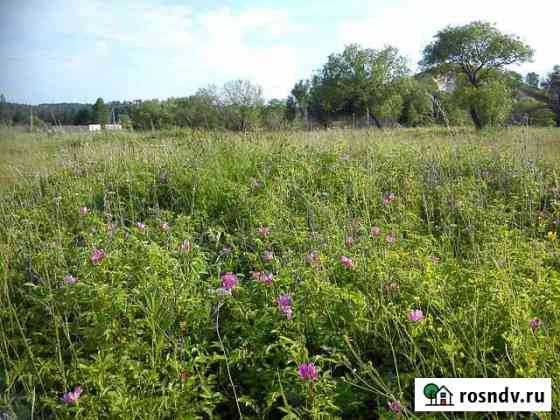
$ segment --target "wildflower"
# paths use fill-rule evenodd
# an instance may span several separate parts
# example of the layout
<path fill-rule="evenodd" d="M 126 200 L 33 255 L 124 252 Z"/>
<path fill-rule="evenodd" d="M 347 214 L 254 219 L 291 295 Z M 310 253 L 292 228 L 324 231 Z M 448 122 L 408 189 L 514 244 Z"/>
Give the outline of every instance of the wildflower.
<path fill-rule="evenodd" d="M 349 269 L 351 269 L 354 267 L 353 262 L 350 258 L 345 256 L 341 256 L 340 259 L 341 264 L 345 267 Z"/>
<path fill-rule="evenodd" d="M 292 319 L 293 313 L 291 296 L 287 294 L 281 294 L 277 299 L 277 304 L 279 309 L 287 318 L 288 319 Z"/>
<path fill-rule="evenodd" d="M 432 257 L 431 255 L 431 261 L 435 264 L 439 263 L 440 259 L 438 256 L 433 255 Z"/>
<path fill-rule="evenodd" d="M 186 369 L 181 369 L 180 374 L 180 378 L 181 382 L 184 382 L 191 376 L 188 370 Z"/>
<path fill-rule="evenodd" d="M 319 262 L 319 258 L 316 252 L 315 251 L 308 252 L 310 253 L 306 255 L 305 259 L 308 264 L 314 266 L 318 264 Z"/>
<path fill-rule="evenodd" d="M 271 262 L 274 257 L 273 252 L 271 251 L 265 251 L 263 255 L 261 256 L 261 260 L 264 262 Z"/>
<path fill-rule="evenodd" d="M 259 235 L 263 237 L 267 237 L 270 233 L 270 228 L 266 225 L 261 225 L 258 229 L 258 231 Z"/>
<path fill-rule="evenodd" d="M 146 226 L 144 223 L 138 222 L 137 221 L 136 226 L 137 228 L 141 230 L 143 230 L 147 227 Z"/>
<path fill-rule="evenodd" d="M 166 222 L 162 223 L 159 226 L 162 231 L 166 231 L 170 228 L 169 227 L 168 223 L 164 223 Z"/>
<path fill-rule="evenodd" d="M 386 236 L 385 239 L 386 242 L 391 244 L 395 242 L 396 240 L 396 239 L 395 235 L 391 233 Z"/>
<path fill-rule="evenodd" d="M 395 193 L 391 192 L 383 198 L 383 203 L 386 207 L 387 206 L 396 198 Z"/>
<path fill-rule="evenodd" d="M 222 249 L 219 254 L 221 256 L 226 255 L 232 252 L 232 247 L 228 245 L 224 245 Z"/>
<path fill-rule="evenodd" d="M 79 279 L 71 275 L 66 275 L 63 279 L 64 284 L 67 285 L 73 285 L 77 283 Z"/>
<path fill-rule="evenodd" d="M 484 170 L 481 172 L 481 176 L 484 178 L 488 178 L 490 175 L 490 171 L 486 170 Z"/>
<path fill-rule="evenodd" d="M 553 221 L 553 224 L 557 226 L 559 226 L 560 224 L 560 219 L 557 219 Z"/>
<path fill-rule="evenodd" d="M 263 284 L 267 285 L 271 285 L 273 281 L 273 275 L 272 273 L 260 272 L 251 272 L 252 277 L 253 279 L 261 281 Z"/>
<path fill-rule="evenodd" d="M 529 323 L 532 330 L 534 332 L 542 325 L 542 321 L 540 319 L 536 318 L 533 319 L 529 322 L 531 323 Z"/>
<path fill-rule="evenodd" d="M 223 289 L 228 290 L 230 290 L 234 288 L 238 285 L 239 281 L 236 275 L 231 272 L 226 272 L 221 275 L 222 285 Z"/>
<path fill-rule="evenodd" d="M 375 237 L 380 235 L 381 231 L 381 229 L 379 227 L 375 226 L 373 227 L 372 227 L 370 231 L 371 235 Z"/>
<path fill-rule="evenodd" d="M 389 410 L 390 410 L 398 416 L 402 413 L 402 406 L 399 400 L 392 400 L 388 402 L 388 406 Z"/>
<path fill-rule="evenodd" d="M 166 183 L 168 181 L 168 177 L 167 173 L 163 172 L 165 173 L 161 173 L 159 177 L 159 181 L 162 183 Z"/>
<path fill-rule="evenodd" d="M 88 211 L 89 211 L 87 207 L 85 206 L 81 206 L 79 209 L 80 215 L 84 216 L 87 215 Z"/>
<path fill-rule="evenodd" d="M 256 178 L 251 178 L 251 186 L 254 191 L 260 190 L 263 186 L 263 185 L 262 181 Z"/>
<path fill-rule="evenodd" d="M 188 240 L 183 240 L 181 244 L 180 248 L 182 252 L 186 252 L 188 253 L 192 251 L 192 243 Z"/>
<path fill-rule="evenodd" d="M 417 322 L 421 321 L 425 319 L 425 317 L 422 310 L 417 309 L 415 310 L 411 310 L 407 315 L 408 320 L 413 322 Z"/>
<path fill-rule="evenodd" d="M 303 363 L 298 366 L 298 373 L 301 379 L 306 382 L 309 381 L 313 381 L 317 380 L 318 376 L 317 370 L 316 366 L 312 363 Z"/>
<path fill-rule="evenodd" d="M 82 388 L 80 386 L 76 386 L 73 391 L 70 391 L 66 393 L 61 397 L 61 401 L 62 401 L 67 404 L 72 404 L 76 403 L 82 392 Z"/>
<path fill-rule="evenodd" d="M 556 232 L 549 231 L 547 235 L 548 240 L 551 241 L 555 241 L 557 239 L 557 235 Z"/>
<path fill-rule="evenodd" d="M 351 236 L 347 236 L 345 240 L 345 244 L 347 247 L 351 247 L 353 244 L 353 237 Z"/>
<path fill-rule="evenodd" d="M 100 249 L 94 249 L 90 257 L 92 263 L 95 264 L 99 263 L 100 261 L 104 259 L 107 255 L 104 250 Z"/>

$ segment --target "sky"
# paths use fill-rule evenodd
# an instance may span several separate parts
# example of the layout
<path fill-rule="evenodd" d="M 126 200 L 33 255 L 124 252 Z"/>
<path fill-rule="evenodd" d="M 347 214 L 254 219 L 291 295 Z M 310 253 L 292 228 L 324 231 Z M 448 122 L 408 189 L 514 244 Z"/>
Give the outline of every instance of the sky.
<path fill-rule="evenodd" d="M 186 1 L 172 0 L 0 0 L 0 91 L 9 101 L 30 104 L 64 102 L 93 102 L 101 96 L 105 101 L 165 98 L 187 96 L 211 84 L 219 86 L 230 80 L 247 79 L 262 86 L 265 98 L 286 98 L 297 80 L 310 77 L 325 61 L 329 54 L 342 51 L 346 44 L 356 43 L 369 48 L 381 48 L 387 45 L 396 46 L 409 61 L 411 69 L 415 70 L 424 46 L 431 41 L 436 32 L 448 25 L 466 24 L 474 20 L 493 22 L 504 32 L 518 35 L 536 50 L 534 62 L 511 68 L 522 73 L 533 71 L 544 75 L 560 62 L 560 49 L 557 42 L 558 17 L 560 13 L 560 0 L 523 1 L 513 0 L 311 0 L 300 1 L 244 0 L 219 1 L 215 0 Z"/>

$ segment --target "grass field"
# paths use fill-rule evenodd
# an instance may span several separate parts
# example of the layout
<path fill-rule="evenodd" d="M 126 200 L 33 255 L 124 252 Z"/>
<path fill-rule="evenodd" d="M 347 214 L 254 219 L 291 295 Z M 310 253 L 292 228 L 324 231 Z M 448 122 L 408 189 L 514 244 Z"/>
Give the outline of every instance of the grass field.
<path fill-rule="evenodd" d="M 547 419 L 560 418 L 560 131 L 556 129 L 512 129 L 479 133 L 470 130 L 408 129 L 232 134 L 218 132 L 172 131 L 141 134 L 121 133 L 53 137 L 4 131 L 0 137 L 0 418 L 156 419 L 305 418 L 383 419 L 420 417 L 412 410 L 414 377 L 552 377 L 554 412 L 531 417 Z M 507 418 L 504 414 L 462 415 L 455 418 Z"/>

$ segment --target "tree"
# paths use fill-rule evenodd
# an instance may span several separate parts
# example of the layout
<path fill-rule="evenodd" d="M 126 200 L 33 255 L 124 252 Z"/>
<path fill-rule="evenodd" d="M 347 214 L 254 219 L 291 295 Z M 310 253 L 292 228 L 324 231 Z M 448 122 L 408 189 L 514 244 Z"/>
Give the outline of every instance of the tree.
<path fill-rule="evenodd" d="M 76 125 L 85 125 L 90 123 L 93 119 L 93 112 L 91 107 L 87 106 L 82 108 L 76 113 L 73 123 Z"/>
<path fill-rule="evenodd" d="M 106 106 L 102 98 L 98 98 L 93 107 L 93 112 L 92 119 L 93 123 L 105 125 L 109 121 L 110 111 Z"/>
<path fill-rule="evenodd" d="M 529 72 L 525 77 L 525 83 L 531 87 L 537 89 L 539 88 L 540 77 L 537 73 L 533 72 Z"/>
<path fill-rule="evenodd" d="M 0 94 L 0 124 L 9 124 L 11 119 L 10 116 L 7 102 L 5 96 L 2 94 Z"/>
<path fill-rule="evenodd" d="M 401 56 L 396 48 L 388 47 L 380 50 L 364 49 L 355 43 L 345 47 L 344 51 L 339 54 L 332 54 L 328 57 L 327 62 L 312 80 L 311 95 L 311 100 L 315 110 L 320 110 L 328 115 L 340 111 L 350 114 L 357 113 L 371 115 L 377 127 L 382 128 L 383 117 L 397 119 L 400 114 L 403 103 L 403 84 L 409 73 L 405 58 Z"/>
<path fill-rule="evenodd" d="M 259 85 L 253 84 L 249 81 L 245 80 L 234 80 L 225 84 L 222 90 L 221 100 L 226 116 L 226 123 L 231 129 L 244 131 L 256 125 L 258 121 L 259 113 L 259 109 L 263 106 L 264 102 L 262 95 L 262 89 Z"/>
<path fill-rule="evenodd" d="M 550 109 L 554 112 L 557 126 L 560 127 L 560 65 L 555 65 L 552 71 L 543 82 L 542 86 L 545 91 L 548 102 Z"/>
<path fill-rule="evenodd" d="M 425 47 L 420 65 L 425 69 L 430 71 L 452 73 L 465 76 L 468 84 L 476 91 L 480 88 L 498 72 L 502 72 L 505 66 L 529 61 L 533 58 L 534 51 L 520 40 L 517 36 L 504 34 L 491 24 L 484 22 L 476 21 L 466 25 L 454 27 L 450 26 L 438 32 L 435 37 L 435 41 Z M 470 115 L 477 129 L 482 129 L 484 125 L 476 102 L 481 103 L 476 101 L 468 104 Z M 469 94 L 473 99 L 476 95 Z"/>

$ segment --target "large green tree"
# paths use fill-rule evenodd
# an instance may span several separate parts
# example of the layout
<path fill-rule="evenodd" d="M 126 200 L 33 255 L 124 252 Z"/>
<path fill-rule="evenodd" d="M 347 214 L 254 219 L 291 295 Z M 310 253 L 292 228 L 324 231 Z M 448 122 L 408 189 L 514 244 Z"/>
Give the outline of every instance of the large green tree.
<path fill-rule="evenodd" d="M 548 100 L 549 106 L 554 113 L 556 117 L 556 123 L 559 128 L 560 126 L 560 65 L 555 65 L 552 71 L 545 80 L 542 84 L 546 94 Z"/>
<path fill-rule="evenodd" d="M 261 108 L 264 104 L 264 100 L 262 94 L 262 88 L 258 85 L 254 84 L 247 80 L 234 80 L 225 84 L 222 90 L 221 101 L 225 115 L 227 127 L 231 129 L 244 131 L 257 125 Z"/>
<path fill-rule="evenodd" d="M 93 106 L 92 119 L 94 123 L 105 125 L 109 122 L 110 110 L 105 104 L 102 98 L 98 98 Z"/>
<path fill-rule="evenodd" d="M 351 44 L 346 47 L 341 54 L 331 54 L 322 68 L 313 78 L 311 91 L 312 101 L 315 105 L 327 113 L 342 111 L 348 113 L 360 113 L 370 115 L 377 126 L 381 129 L 383 118 L 398 118 L 403 105 L 403 83 L 409 75 L 409 70 L 405 58 L 401 56 L 396 48 L 389 47 L 379 50 L 362 48 L 356 44 Z"/>
<path fill-rule="evenodd" d="M 526 62 L 532 59 L 534 51 L 516 36 L 503 33 L 490 23 L 476 21 L 466 25 L 453 27 L 449 26 L 437 33 L 433 42 L 426 46 L 423 52 L 423 58 L 420 64 L 424 69 L 438 72 L 453 73 L 457 75 L 463 75 L 472 89 L 468 96 L 472 101 L 467 105 L 473 122 L 478 129 L 483 128 L 485 122 L 479 107 L 481 102 L 475 93 L 480 90 L 481 96 L 486 96 L 491 91 L 499 91 L 494 83 L 491 89 L 483 89 L 485 83 L 492 81 L 494 76 L 499 72 L 503 72 L 506 66 Z M 498 92 L 501 96 L 503 91 Z"/>

